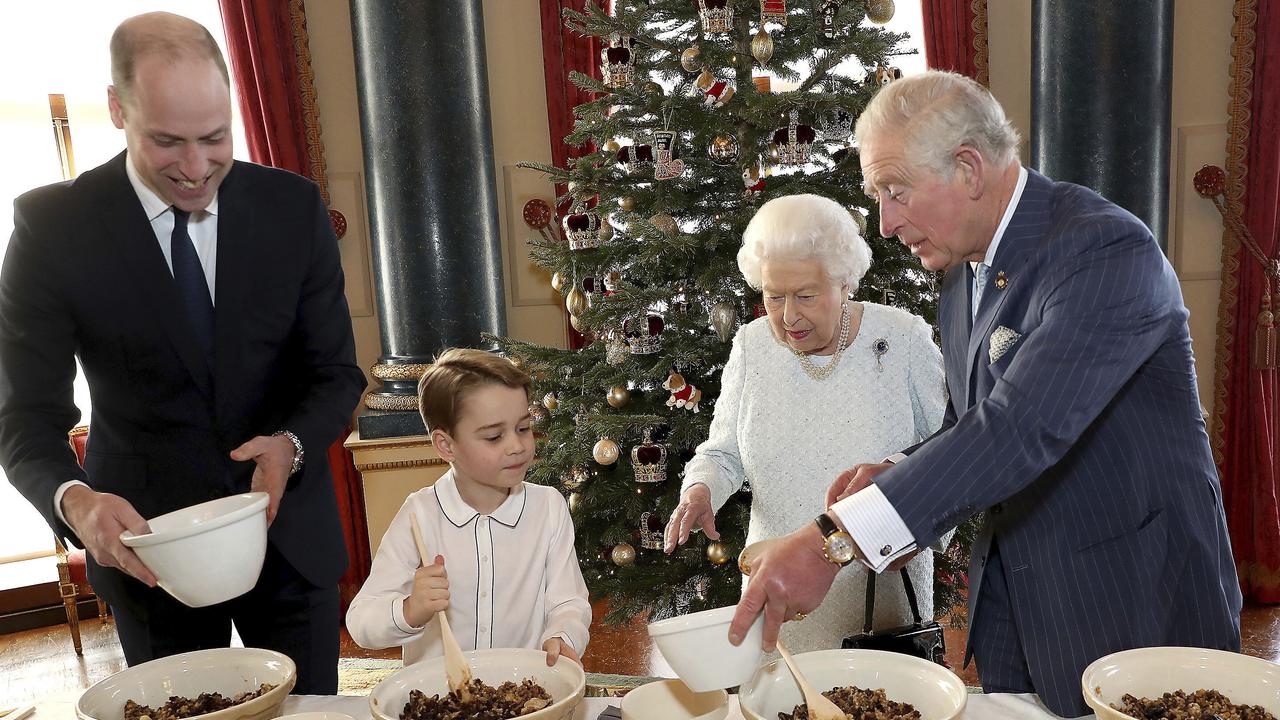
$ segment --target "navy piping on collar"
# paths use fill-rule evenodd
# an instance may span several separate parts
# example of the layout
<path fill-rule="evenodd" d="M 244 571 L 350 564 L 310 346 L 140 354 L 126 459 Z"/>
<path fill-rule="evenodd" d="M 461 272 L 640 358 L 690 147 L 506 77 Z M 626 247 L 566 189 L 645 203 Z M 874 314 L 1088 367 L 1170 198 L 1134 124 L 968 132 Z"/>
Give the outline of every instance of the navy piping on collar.
<path fill-rule="evenodd" d="M 473 510 L 473 514 L 461 523 L 455 522 L 444 507 L 437 492 L 433 492 L 432 495 L 436 500 L 441 512 L 451 524 L 460 529 L 477 517 L 482 513 Z M 524 488 L 521 494 L 521 504 L 520 511 L 514 523 L 510 524 L 503 522 L 492 515 L 489 515 L 490 519 L 508 528 L 515 528 L 523 517 L 523 512 L 527 505 L 528 495 L 528 488 Z"/>
<path fill-rule="evenodd" d="M 479 581 L 481 577 L 481 570 L 480 557 L 478 551 L 478 546 L 479 542 L 478 537 L 479 524 L 477 521 L 474 528 L 474 545 L 477 550 L 475 554 L 476 570 L 476 587 L 479 588 Z M 476 619 L 473 642 L 473 648 L 480 649 L 478 640 L 479 634 L 479 617 L 478 613 L 479 599 L 478 591 L 475 596 L 475 608 L 473 615 Z"/>

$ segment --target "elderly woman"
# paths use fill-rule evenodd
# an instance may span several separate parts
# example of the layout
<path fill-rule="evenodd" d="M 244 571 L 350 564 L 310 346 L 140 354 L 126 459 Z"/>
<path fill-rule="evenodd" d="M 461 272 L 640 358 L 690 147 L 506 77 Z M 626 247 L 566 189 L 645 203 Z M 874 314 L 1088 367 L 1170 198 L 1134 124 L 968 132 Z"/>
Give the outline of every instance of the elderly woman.
<path fill-rule="evenodd" d="M 813 194 L 777 198 L 762 206 L 747 227 L 737 263 L 749 285 L 762 291 L 767 315 L 742 327 L 734 339 L 709 435 L 685 469 L 681 500 L 667 526 L 666 551 L 670 553 L 698 526 L 715 539 L 714 513 L 748 481 L 753 496 L 747 543 L 782 536 L 825 511 L 825 491 L 840 472 L 858 463 L 875 463 L 931 435 L 941 424 L 944 405 L 943 364 L 929 327 L 921 318 L 888 306 L 848 301 L 870 264 L 871 254 L 848 210 L 833 201 Z M 840 574 L 822 606 L 802 621 L 785 624 L 781 637 L 794 652 L 840 647 L 842 638 L 862 631 L 867 573 L 850 569 Z M 900 578 L 890 574 L 877 583 L 874 628 L 883 629 L 912 622 Z M 907 564 L 923 617 L 932 617 L 933 557 L 926 549 Z"/>

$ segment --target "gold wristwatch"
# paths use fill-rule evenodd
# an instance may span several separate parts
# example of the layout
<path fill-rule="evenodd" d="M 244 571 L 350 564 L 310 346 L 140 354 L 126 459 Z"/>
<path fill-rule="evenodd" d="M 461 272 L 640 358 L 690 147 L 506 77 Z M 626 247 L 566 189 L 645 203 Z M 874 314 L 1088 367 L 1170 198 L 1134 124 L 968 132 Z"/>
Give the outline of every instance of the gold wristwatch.
<path fill-rule="evenodd" d="M 856 554 L 854 541 L 848 533 L 841 530 L 826 513 L 818 515 L 815 522 L 824 537 L 823 552 L 827 560 L 843 567 L 854 560 Z"/>

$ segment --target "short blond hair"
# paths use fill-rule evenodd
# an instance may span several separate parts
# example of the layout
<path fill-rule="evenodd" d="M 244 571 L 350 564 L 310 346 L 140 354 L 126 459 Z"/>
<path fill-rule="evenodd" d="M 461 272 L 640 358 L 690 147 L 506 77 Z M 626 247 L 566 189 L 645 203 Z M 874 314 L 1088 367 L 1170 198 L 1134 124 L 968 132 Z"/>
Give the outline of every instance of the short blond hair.
<path fill-rule="evenodd" d="M 437 429 L 452 433 L 459 418 L 459 409 L 466 396 L 480 387 L 495 385 L 524 389 L 527 399 L 531 386 L 530 375 L 505 358 L 487 351 L 463 348 L 452 348 L 439 355 L 420 378 L 418 385 L 419 411 L 429 433 Z"/>
<path fill-rule="evenodd" d="M 865 147 L 886 136 L 898 139 L 914 165 L 931 169 L 944 177 L 949 177 L 956 167 L 954 153 L 961 146 L 973 147 L 987 161 L 1003 168 L 1017 159 L 1020 137 L 1007 118 L 1002 107 L 987 89 L 968 77 L 951 72 L 931 70 L 893 81 L 879 89 L 858 119 L 854 134 L 860 146 Z"/>

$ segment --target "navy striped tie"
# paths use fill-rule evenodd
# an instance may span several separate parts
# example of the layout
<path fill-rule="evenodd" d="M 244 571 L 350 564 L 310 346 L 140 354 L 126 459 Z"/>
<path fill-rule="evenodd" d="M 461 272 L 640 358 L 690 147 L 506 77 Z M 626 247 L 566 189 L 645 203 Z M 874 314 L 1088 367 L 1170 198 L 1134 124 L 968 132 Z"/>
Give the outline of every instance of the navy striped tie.
<path fill-rule="evenodd" d="M 211 362 L 214 343 L 214 308 L 205 274 L 187 228 L 190 213 L 174 207 L 172 211 L 174 216 L 174 227 L 171 239 L 171 255 L 174 280 L 192 332 L 205 355 Z"/>

